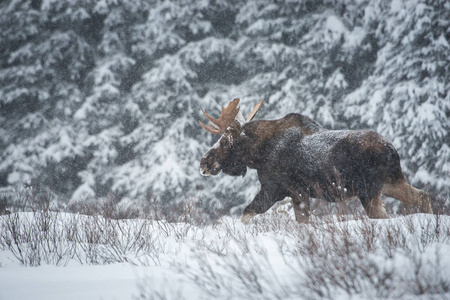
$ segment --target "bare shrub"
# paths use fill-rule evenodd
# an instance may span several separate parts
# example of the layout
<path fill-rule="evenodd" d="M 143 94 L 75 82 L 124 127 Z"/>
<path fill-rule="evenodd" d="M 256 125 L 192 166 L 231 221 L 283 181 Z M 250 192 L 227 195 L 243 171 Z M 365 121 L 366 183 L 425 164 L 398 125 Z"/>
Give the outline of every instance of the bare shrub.
<path fill-rule="evenodd" d="M 297 224 L 293 219 L 292 213 L 288 208 L 278 207 L 271 212 L 255 218 L 250 225 L 244 227 L 235 220 L 226 218 L 214 226 L 214 233 L 221 236 L 213 239 L 214 243 L 204 238 L 188 263 L 173 262 L 173 267 L 193 282 L 209 297 L 224 299 L 232 298 L 241 299 L 280 299 L 284 298 L 305 299 L 335 299 L 341 296 L 345 298 L 384 299 L 389 298 L 411 299 L 424 294 L 438 300 L 449 293 L 448 260 L 443 260 L 449 248 L 450 221 L 441 215 L 407 216 L 392 220 L 372 220 L 357 214 L 352 218 L 347 213 L 344 222 L 342 216 L 312 217 L 308 224 Z M 267 236 L 276 245 L 267 243 Z M 274 255 L 283 258 L 273 260 Z M 261 243 L 261 236 L 265 242 Z"/>
<path fill-rule="evenodd" d="M 59 214 L 46 211 L 30 213 L 27 215 L 21 215 L 17 213 L 12 213 L 2 217 L 0 225 L 1 230 L 0 237 L 0 247 L 4 250 L 9 250 L 16 259 L 24 266 L 38 266 L 44 263 L 58 265 L 65 265 L 71 257 L 70 251 L 70 247 L 66 247 L 66 242 L 64 234 L 59 230 L 60 226 L 60 221 Z"/>
<path fill-rule="evenodd" d="M 7 252 L 9 258 L 24 266 L 38 266 L 44 264 L 63 266 L 72 260 L 84 264 L 106 264 L 125 262 L 135 265 L 170 267 L 170 272 L 195 285 L 205 298 L 233 299 L 334 299 L 341 296 L 347 298 L 383 299 L 388 298 L 412 299 L 419 296 L 441 298 L 450 293 L 449 262 L 446 256 L 450 248 L 450 218 L 435 211 L 435 215 L 404 216 L 387 220 L 369 220 L 363 211 L 351 207 L 333 206 L 323 203 L 316 205 L 324 212 L 328 209 L 330 213 L 326 215 L 312 215 L 307 224 L 297 224 L 289 201 L 284 201 L 265 214 L 258 216 L 246 227 L 235 218 L 227 217 L 219 219 L 212 224 L 199 199 L 187 197 L 172 207 L 152 197 L 142 201 L 120 201 L 114 196 L 79 203 L 74 201 L 55 209 L 51 194 L 34 194 L 29 190 L 16 199 L 17 206 L 8 206 L 12 213 L 0 216 L 0 250 Z M 138 299 L 177 299 L 182 296 L 179 289 L 172 290 L 161 285 L 155 277 L 141 283 Z M 64 211 L 79 210 L 76 214 Z M 19 208 L 27 212 L 18 212 Z"/>
<path fill-rule="evenodd" d="M 303 295 L 309 299 L 334 299 L 336 295 L 343 294 L 352 296 L 359 295 L 370 298 L 383 299 L 389 297 L 401 297 L 405 295 L 440 294 L 447 294 L 450 278 L 442 274 L 446 269 L 439 262 L 443 255 L 434 245 L 438 242 L 442 243 L 449 238 L 448 231 L 450 224 L 444 225 L 446 234 L 442 234 L 442 225 L 439 220 L 440 216 L 424 218 L 419 222 L 413 222 L 410 217 L 404 217 L 403 224 L 388 221 L 382 225 L 377 221 L 367 219 L 348 227 L 344 223 L 326 228 L 321 239 L 316 238 L 311 233 L 309 242 L 315 245 L 314 247 L 298 248 L 297 265 L 304 273 L 302 289 L 307 292 Z"/>
<path fill-rule="evenodd" d="M 161 243 L 158 236 L 154 234 L 152 221 L 145 220 L 135 220 L 127 222 L 120 220 L 107 219 L 100 216 L 86 216 L 44 211 L 26 213 L 11 213 L 0 218 L 0 249 L 11 253 L 14 258 L 23 266 L 38 266 L 44 264 L 65 265 L 71 260 L 76 260 L 83 264 L 106 264 L 118 262 L 127 262 L 142 265 L 155 265 L 159 264 L 158 256 L 160 252 L 157 248 Z"/>

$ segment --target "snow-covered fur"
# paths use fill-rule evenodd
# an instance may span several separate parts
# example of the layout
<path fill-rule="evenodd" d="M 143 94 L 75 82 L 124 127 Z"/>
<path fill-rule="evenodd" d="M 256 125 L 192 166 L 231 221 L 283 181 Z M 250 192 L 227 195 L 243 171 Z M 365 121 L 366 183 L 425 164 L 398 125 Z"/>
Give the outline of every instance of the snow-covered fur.
<path fill-rule="evenodd" d="M 401 169 L 399 155 L 391 143 L 375 132 L 366 130 L 327 130 L 307 117 L 297 114 L 290 114 L 281 119 L 269 121 L 265 120 L 252 121 L 245 124 L 235 121 L 217 143 L 204 156 L 201 161 L 201 170 L 203 175 L 216 175 L 221 171 L 232 176 L 245 175 L 246 167 L 256 168 L 261 185 L 261 189 L 252 202 L 245 208 L 242 218 L 242 222 L 248 222 L 253 215 L 264 213 L 276 202 L 292 196 L 297 222 L 307 221 L 309 214 L 309 198 L 319 198 L 332 202 L 349 200 L 359 198 L 370 218 L 388 218 L 380 197 L 383 194 L 420 207 L 423 212 L 432 213 L 428 194 L 409 185 L 406 181 Z"/>

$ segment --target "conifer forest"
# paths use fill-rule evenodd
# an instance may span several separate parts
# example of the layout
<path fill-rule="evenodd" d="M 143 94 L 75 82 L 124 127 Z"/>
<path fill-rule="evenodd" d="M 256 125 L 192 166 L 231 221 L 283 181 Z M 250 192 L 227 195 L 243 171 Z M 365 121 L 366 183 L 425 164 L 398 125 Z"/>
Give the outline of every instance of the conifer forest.
<path fill-rule="evenodd" d="M 399 153 L 403 170 L 410 183 L 435 195 L 448 198 L 450 191 L 450 2 L 446 0 L 298 0 L 261 0 L 257 1 L 193 0 L 10 0 L 0 2 L 0 197 L 7 197 L 8 191 L 28 185 L 50 192 L 62 204 L 112 197 L 125 205 L 150 199 L 175 205 L 189 198 L 199 199 L 206 211 L 220 210 L 226 213 L 238 212 L 258 192 L 259 184 L 255 172 L 249 171 L 244 178 L 222 175 L 213 178 L 200 176 L 199 159 L 219 138 L 202 129 L 198 122 L 204 119 L 201 109 L 217 117 L 221 108 L 234 98 L 241 98 L 241 111 L 246 115 L 258 101 L 264 101 L 256 119 L 278 119 L 291 112 L 304 114 L 328 129 L 373 129 L 392 142 Z"/>

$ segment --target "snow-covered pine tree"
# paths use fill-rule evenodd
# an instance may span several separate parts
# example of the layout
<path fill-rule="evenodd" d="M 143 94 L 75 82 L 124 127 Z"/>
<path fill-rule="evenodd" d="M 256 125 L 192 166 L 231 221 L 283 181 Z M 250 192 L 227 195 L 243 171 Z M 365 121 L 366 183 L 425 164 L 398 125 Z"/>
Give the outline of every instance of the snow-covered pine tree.
<path fill-rule="evenodd" d="M 86 73 L 94 59 L 90 46 L 76 29 L 76 25 L 84 22 L 85 14 L 83 5 L 74 3 L 75 10 L 69 11 L 65 5 L 54 5 L 48 0 L 43 6 L 38 5 L 39 1 L 11 1 L 0 4 L 1 51 L 0 92 L 0 117 L 1 121 L 0 164 L 0 185 L 16 185 L 38 178 L 41 183 L 50 186 L 58 193 L 69 193 L 80 184 L 77 172 L 85 167 L 86 162 L 82 147 L 78 128 L 72 122 L 71 117 L 84 98 L 81 84 Z"/>
<path fill-rule="evenodd" d="M 402 161 L 403 168 L 413 183 L 444 194 L 449 192 L 450 159 L 450 97 L 449 93 L 450 51 L 449 41 L 450 37 L 450 4 L 446 1 L 394 1 L 388 5 L 385 1 L 373 1 L 366 7 L 364 19 L 367 32 L 375 37 L 378 48 L 374 71 L 366 78 L 358 89 L 344 99 L 347 109 L 344 114 L 353 121 L 353 127 L 361 127 L 363 123 L 390 138 L 399 151 Z"/>
<path fill-rule="evenodd" d="M 132 85 L 142 73 L 142 59 L 134 55 L 132 50 L 133 32 L 134 27 L 145 21 L 150 5 L 144 1 L 95 1 L 95 7 L 88 13 L 99 21 L 96 29 L 97 38 L 91 43 L 97 57 L 95 63 L 87 74 L 85 80 L 86 97 L 82 104 L 73 116 L 73 120 L 83 128 L 85 136 L 81 144 L 89 159 L 86 166 L 78 175 L 80 177 L 81 183 L 73 193 L 72 197 L 76 201 L 80 198 L 91 196 L 97 197 L 117 192 L 112 188 L 116 180 L 114 169 L 116 165 L 129 161 L 135 157 L 133 151 L 121 142 L 121 137 L 135 129 L 139 116 L 139 111 L 129 96 Z M 123 194 L 118 194 L 119 199 Z"/>
<path fill-rule="evenodd" d="M 158 2 L 150 9 L 146 23 L 135 27 L 133 52 L 148 57 L 147 70 L 133 87 L 130 96 L 138 110 L 139 120 L 135 129 L 121 138 L 121 142 L 135 154 L 136 159 L 117 165 L 113 172 L 115 177 L 113 188 L 119 193 L 123 193 L 128 198 L 134 199 L 149 194 L 156 195 L 165 202 L 174 201 L 183 201 L 184 197 L 202 196 L 200 190 L 204 188 L 206 180 L 201 177 L 198 170 L 198 160 L 212 139 L 203 132 L 198 124 L 200 107 L 207 109 L 211 107 L 218 108 L 213 103 L 220 105 L 229 98 L 213 99 L 207 96 L 208 91 L 216 86 L 228 83 L 226 76 L 231 53 L 229 41 L 223 36 L 227 30 L 222 30 L 219 20 L 222 11 L 224 18 L 229 15 L 232 3 L 218 1 L 210 5 L 186 2 Z M 214 197 L 209 190 L 204 196 L 206 206 Z M 207 143 L 200 136 L 207 138 Z M 224 21 L 226 26 L 232 26 Z M 210 186 L 216 185 L 210 181 Z"/>
<path fill-rule="evenodd" d="M 134 200 L 150 194 L 166 201 L 182 201 L 183 197 L 198 196 L 208 205 L 222 206 L 226 210 L 252 198 L 258 188 L 254 171 L 242 179 L 223 175 L 213 178 L 202 178 L 198 171 L 199 157 L 218 139 L 199 127 L 200 107 L 217 116 L 221 107 L 237 96 L 241 99 L 242 112 L 247 113 L 258 100 L 266 101 L 257 118 L 279 118 L 292 111 L 308 115 L 329 128 L 371 128 L 379 131 L 394 142 L 399 149 L 405 169 L 415 183 L 422 182 L 438 192 L 448 189 L 449 158 L 449 77 L 448 24 L 450 7 L 445 1 L 353 1 L 335 0 L 313 1 L 148 1 L 144 0 L 94 1 L 47 0 L 43 1 L 13 1 L 0 3 L 0 186 L 19 184 L 31 179 L 38 179 L 64 197 L 82 198 L 87 195 L 98 197 L 113 193 L 120 199 Z"/>

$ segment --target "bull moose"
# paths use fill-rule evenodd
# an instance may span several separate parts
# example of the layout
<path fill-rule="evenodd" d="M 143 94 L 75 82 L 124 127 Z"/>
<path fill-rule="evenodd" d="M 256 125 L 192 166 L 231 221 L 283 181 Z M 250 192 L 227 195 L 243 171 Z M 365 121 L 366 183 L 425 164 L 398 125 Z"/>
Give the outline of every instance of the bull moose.
<path fill-rule="evenodd" d="M 399 156 L 392 144 L 376 132 L 365 130 L 327 130 L 309 118 L 300 114 L 292 113 L 278 120 L 252 120 L 260 108 L 262 101 L 257 104 L 245 120 L 240 110 L 239 99 L 235 99 L 222 109 L 219 119 L 215 119 L 202 110 L 203 114 L 209 119 L 210 123 L 206 126 L 200 121 L 201 126 L 209 132 L 222 137 L 205 153 L 200 162 L 200 171 L 203 176 L 216 175 L 222 171 L 226 174 L 234 176 L 245 176 L 247 167 L 256 169 L 261 185 L 261 189 L 250 204 L 244 209 L 241 221 L 246 224 L 253 216 L 266 212 L 273 204 L 287 197 L 291 197 L 297 222 L 306 222 L 310 214 L 309 198 L 317 198 L 332 202 L 351 200 L 359 198 L 369 218 L 388 218 L 387 213 L 381 202 L 381 194 L 419 207 L 421 212 L 431 213 L 431 205 L 429 195 L 424 191 L 415 188 L 407 183 L 401 169 Z"/>

